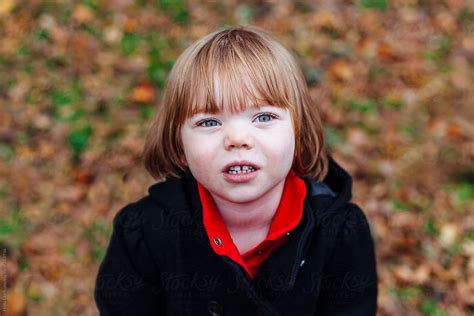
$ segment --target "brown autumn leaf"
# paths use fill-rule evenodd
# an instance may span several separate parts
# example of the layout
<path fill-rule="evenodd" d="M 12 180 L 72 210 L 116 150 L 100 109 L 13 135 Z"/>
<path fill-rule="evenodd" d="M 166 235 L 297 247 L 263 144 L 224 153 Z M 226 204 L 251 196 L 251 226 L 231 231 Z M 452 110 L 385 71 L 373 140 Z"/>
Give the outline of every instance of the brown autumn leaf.
<path fill-rule="evenodd" d="M 126 22 L 123 29 L 125 33 L 126 32 L 132 33 L 136 31 L 137 31 L 138 26 L 138 22 L 136 19 L 130 18 L 126 20 Z"/>
<path fill-rule="evenodd" d="M 90 184 L 94 181 L 95 177 L 93 173 L 91 171 L 83 169 L 76 169 L 74 172 L 74 177 L 75 181 L 79 184 Z"/>
<path fill-rule="evenodd" d="M 451 122 L 448 126 L 447 133 L 448 136 L 452 138 L 460 138 L 464 136 L 465 136 L 461 126 L 455 122 Z"/>
<path fill-rule="evenodd" d="M 442 10 L 444 11 L 439 12 L 435 17 L 434 24 L 443 31 L 447 33 L 452 33 L 456 31 L 457 29 L 457 24 L 456 19 L 451 12 Z"/>
<path fill-rule="evenodd" d="M 474 36 L 472 35 L 471 35 L 463 38 L 462 43 L 462 47 L 466 55 L 471 58 L 471 61 L 474 57 Z"/>
<path fill-rule="evenodd" d="M 358 128 L 350 128 L 348 131 L 348 142 L 356 147 L 360 147 L 364 148 L 370 144 L 370 141 L 367 135 L 362 129 Z"/>
<path fill-rule="evenodd" d="M 68 48 L 68 52 L 71 56 L 74 66 L 80 71 L 84 71 L 91 65 L 95 62 L 95 56 L 98 50 L 99 45 L 96 39 L 89 35 L 84 32 L 74 32 L 69 38 Z"/>
<path fill-rule="evenodd" d="M 155 91 L 153 85 L 149 83 L 143 83 L 133 88 L 133 89 L 131 93 L 131 100 L 135 102 L 144 103 L 151 103 L 154 101 L 155 97 Z"/>
<path fill-rule="evenodd" d="M 328 69 L 329 75 L 333 78 L 337 80 L 344 81 L 348 81 L 354 78 L 354 73 L 351 64 L 348 60 L 339 58 L 337 59 L 336 59 L 330 63 Z"/>
<path fill-rule="evenodd" d="M 40 273 L 49 281 L 58 281 L 64 274 L 66 272 L 67 266 L 66 260 L 56 252 L 45 255 L 39 256 L 32 258 L 32 264 L 35 264 Z"/>
<path fill-rule="evenodd" d="M 400 71 L 399 75 L 403 82 L 409 87 L 415 88 L 419 88 L 427 82 L 428 78 L 426 66 L 424 64 L 417 61 L 408 61 L 403 64 L 402 68 Z"/>
<path fill-rule="evenodd" d="M 372 57 L 376 56 L 378 48 L 377 42 L 371 38 L 369 37 L 363 37 L 357 42 L 356 47 L 356 49 L 357 53 L 366 57 Z"/>
<path fill-rule="evenodd" d="M 385 42 L 380 42 L 377 48 L 377 55 L 380 59 L 385 60 L 395 60 L 397 57 L 397 55 L 393 47 L 389 43 Z"/>
<path fill-rule="evenodd" d="M 405 284 L 422 284 L 426 283 L 429 279 L 430 273 L 430 267 L 427 265 L 421 265 L 415 268 L 412 268 L 405 264 L 394 268 L 394 274 L 398 282 Z"/>
<path fill-rule="evenodd" d="M 94 14 L 92 10 L 88 7 L 84 5 L 76 5 L 74 8 L 72 16 L 75 21 L 81 24 L 86 24 L 91 23 L 94 19 Z"/>
<path fill-rule="evenodd" d="M 31 255 L 39 255 L 52 253 L 58 250 L 59 245 L 58 243 L 58 239 L 61 234 L 62 228 L 56 227 L 50 227 L 30 236 L 28 240 L 23 244 L 22 249 L 26 254 Z"/>
<path fill-rule="evenodd" d="M 329 29 L 341 29 L 342 27 L 341 19 L 332 12 L 327 10 L 318 10 L 316 13 L 311 16 L 308 23 L 309 23 L 310 27 L 318 29 L 322 28 Z"/>
<path fill-rule="evenodd" d="M 79 202 L 85 194 L 84 189 L 79 186 L 66 186 L 57 190 L 56 195 L 56 199 L 58 202 L 62 202 L 75 203 Z"/>
<path fill-rule="evenodd" d="M 14 284 L 16 281 L 17 277 L 18 277 L 20 272 L 20 268 L 17 261 L 15 260 L 11 257 L 10 256 L 7 260 L 6 268 L 7 274 L 7 284 Z"/>
<path fill-rule="evenodd" d="M 17 0 L 3 0 L 1 1 L 0 2 L 0 17 L 4 16 L 8 16 L 12 11 L 14 9 L 18 2 Z"/>
<path fill-rule="evenodd" d="M 13 316 L 18 316 L 23 315 L 24 312 L 26 308 L 26 298 L 23 292 L 17 287 L 8 293 L 8 298 L 6 301 L 6 311 L 8 311 L 8 315 Z"/>

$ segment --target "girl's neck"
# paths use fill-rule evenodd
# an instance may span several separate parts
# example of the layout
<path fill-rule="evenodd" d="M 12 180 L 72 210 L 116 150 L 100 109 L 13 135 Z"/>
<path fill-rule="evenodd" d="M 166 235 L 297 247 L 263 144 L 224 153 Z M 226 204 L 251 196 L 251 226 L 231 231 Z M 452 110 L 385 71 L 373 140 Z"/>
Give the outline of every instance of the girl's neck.
<path fill-rule="evenodd" d="M 230 233 L 235 232 L 252 232 L 264 230 L 268 230 L 276 213 L 281 199 L 285 181 L 285 179 L 258 199 L 256 200 L 244 203 L 236 203 L 222 199 L 218 196 L 211 194 Z"/>

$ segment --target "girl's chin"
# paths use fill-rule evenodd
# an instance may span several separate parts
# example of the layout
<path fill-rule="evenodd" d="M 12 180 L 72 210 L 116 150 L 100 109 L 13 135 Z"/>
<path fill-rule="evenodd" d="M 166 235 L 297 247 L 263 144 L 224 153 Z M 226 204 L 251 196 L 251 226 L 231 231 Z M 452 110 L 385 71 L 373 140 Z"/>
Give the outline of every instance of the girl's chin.
<path fill-rule="evenodd" d="M 239 204 L 244 204 L 253 202 L 257 200 L 258 200 L 258 198 L 263 196 L 254 190 L 245 191 L 243 190 L 232 190 L 224 192 L 216 192 L 216 194 L 220 199 L 225 201 L 228 202 Z"/>

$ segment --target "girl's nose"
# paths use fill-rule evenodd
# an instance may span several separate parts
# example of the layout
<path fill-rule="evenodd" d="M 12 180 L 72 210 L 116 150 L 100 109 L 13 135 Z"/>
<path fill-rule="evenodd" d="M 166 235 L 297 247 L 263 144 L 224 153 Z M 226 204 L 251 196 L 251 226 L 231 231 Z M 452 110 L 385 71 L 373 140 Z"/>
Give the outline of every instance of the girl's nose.
<path fill-rule="evenodd" d="M 224 139 L 224 146 L 226 150 L 230 150 L 238 148 L 250 149 L 253 148 L 254 144 L 253 139 L 250 134 L 246 131 L 242 130 L 242 128 L 238 129 L 233 128 L 235 129 L 229 130 Z"/>

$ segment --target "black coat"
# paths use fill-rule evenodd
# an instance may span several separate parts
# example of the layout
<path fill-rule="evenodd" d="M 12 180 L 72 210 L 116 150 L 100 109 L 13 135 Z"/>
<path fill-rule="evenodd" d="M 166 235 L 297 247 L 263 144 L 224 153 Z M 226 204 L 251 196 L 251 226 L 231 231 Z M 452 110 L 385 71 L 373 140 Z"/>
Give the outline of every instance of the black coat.
<path fill-rule="evenodd" d="M 359 207 L 350 202 L 352 181 L 350 176 L 330 157 L 330 166 L 328 175 L 323 182 L 306 179 L 307 191 L 302 221 L 290 234 L 288 242 L 274 251 L 261 266 L 254 280 L 250 279 L 241 267 L 225 256 L 217 255 L 212 249 L 202 221 L 202 206 L 200 202 L 195 179 L 190 174 L 152 185 L 147 196 L 122 208 L 114 219 L 113 233 L 104 259 L 99 269 L 95 290 L 95 300 L 101 315 L 315 315 L 322 316 L 327 315 L 370 316 L 376 314 L 377 288 L 377 276 L 373 242 L 366 217 Z"/>

